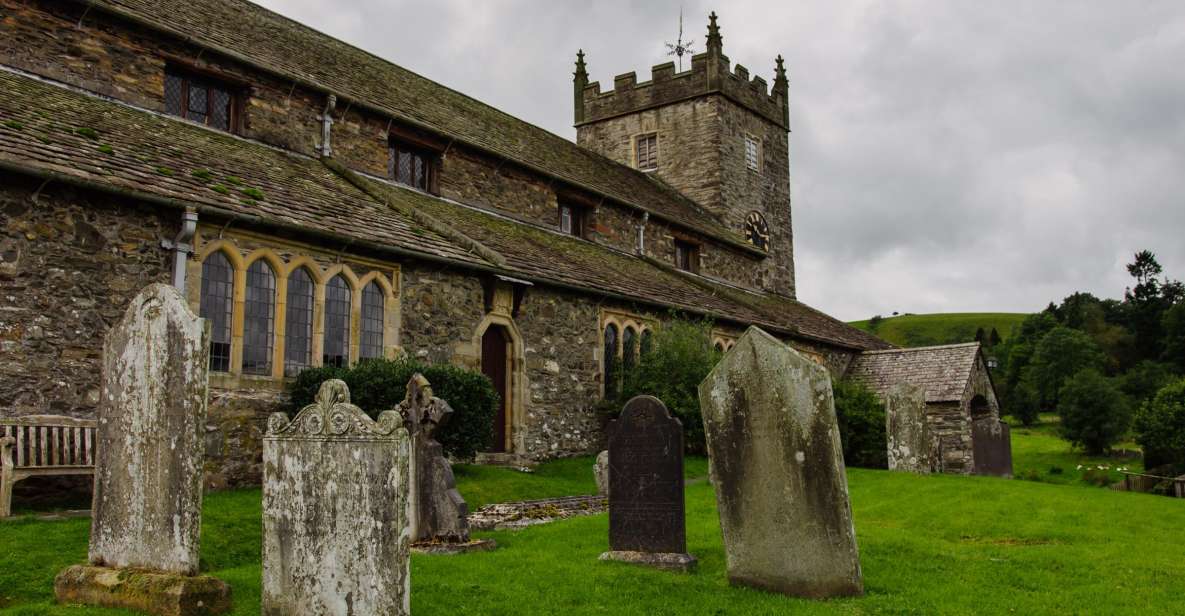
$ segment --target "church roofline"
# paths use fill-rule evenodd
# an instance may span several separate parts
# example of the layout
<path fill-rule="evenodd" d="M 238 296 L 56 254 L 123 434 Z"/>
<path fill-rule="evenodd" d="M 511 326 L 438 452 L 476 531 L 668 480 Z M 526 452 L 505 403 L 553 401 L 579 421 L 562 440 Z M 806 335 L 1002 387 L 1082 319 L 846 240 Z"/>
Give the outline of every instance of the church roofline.
<path fill-rule="evenodd" d="M 524 129 L 534 139 L 546 139 L 549 147 L 565 150 L 576 167 L 582 166 L 581 159 L 587 159 L 590 165 L 609 175 L 628 176 L 633 188 L 646 192 L 653 200 L 653 206 L 647 206 L 610 188 L 618 183 L 612 178 L 604 178 L 605 186 L 598 186 L 588 180 L 532 161 L 447 127 L 419 120 L 398 109 L 341 87 L 334 87 L 311 75 L 303 75 L 187 32 L 163 20 L 149 17 L 153 11 L 168 13 L 167 3 L 132 0 L 72 0 L 77 4 L 102 11 L 130 23 L 162 33 L 279 77 L 318 93 L 337 95 L 339 105 L 346 104 L 386 117 L 391 117 L 410 126 L 449 137 L 475 150 L 509 161 L 541 176 L 564 182 L 597 196 L 650 215 L 654 218 L 703 235 L 735 249 L 763 258 L 767 255 L 724 226 L 710 213 L 693 201 L 666 186 L 645 187 L 645 183 L 655 183 L 649 175 L 615 161 L 453 89 L 426 78 L 378 56 L 280 14 L 247 2 L 237 3 L 260 16 L 276 17 L 287 23 L 292 30 L 309 32 L 322 42 L 344 46 L 351 53 L 360 54 L 420 85 L 463 100 L 464 104 L 473 104 L 501 119 L 510 130 Z M 226 2 L 192 0 L 189 5 L 222 5 Z M 653 207 L 662 202 L 668 210 Z M 587 175 L 599 175 L 591 169 Z"/>

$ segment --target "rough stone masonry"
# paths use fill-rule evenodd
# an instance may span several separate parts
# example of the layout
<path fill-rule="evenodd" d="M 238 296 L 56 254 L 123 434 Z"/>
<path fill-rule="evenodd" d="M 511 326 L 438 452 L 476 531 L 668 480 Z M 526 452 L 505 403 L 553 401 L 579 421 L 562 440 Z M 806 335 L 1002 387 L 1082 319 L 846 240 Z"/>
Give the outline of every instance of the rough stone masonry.
<path fill-rule="evenodd" d="M 283 412 L 270 415 L 264 444 L 262 613 L 266 616 L 351 616 L 369 614 L 399 616 L 409 614 L 410 583 L 409 554 L 411 537 L 409 500 L 411 441 L 398 413 L 386 410 L 374 422 L 352 403 L 345 382 L 331 379 L 322 384 L 314 402 L 290 420 Z"/>
<path fill-rule="evenodd" d="M 699 386 L 699 392 L 730 582 L 800 597 L 819 598 L 862 595 L 863 585 L 830 381 L 826 370 L 758 328 L 751 327 Z"/>

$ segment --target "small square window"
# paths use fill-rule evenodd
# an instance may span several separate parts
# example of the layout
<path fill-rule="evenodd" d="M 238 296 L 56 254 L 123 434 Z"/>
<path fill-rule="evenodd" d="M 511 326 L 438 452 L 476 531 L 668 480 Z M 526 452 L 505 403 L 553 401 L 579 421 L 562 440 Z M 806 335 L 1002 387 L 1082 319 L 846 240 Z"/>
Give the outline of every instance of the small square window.
<path fill-rule="evenodd" d="M 435 186 L 436 161 L 437 157 L 435 153 L 403 142 L 392 140 L 389 147 L 389 177 L 399 183 L 428 192 L 434 192 Z"/>
<path fill-rule="evenodd" d="M 745 136 L 745 157 L 746 165 L 750 170 L 759 171 L 759 142 L 754 138 L 750 136 Z"/>
<path fill-rule="evenodd" d="M 581 207 L 561 203 L 559 206 L 559 226 L 561 232 L 578 237 L 584 237 L 585 221 L 585 212 Z"/>
<path fill-rule="evenodd" d="M 222 130 L 235 132 L 237 119 L 237 98 L 233 87 L 207 77 L 186 72 L 169 66 L 165 73 L 164 92 L 164 100 L 166 113 Z"/>
<path fill-rule="evenodd" d="M 636 156 L 637 168 L 641 170 L 654 170 L 658 168 L 658 158 L 657 133 L 650 133 L 645 135 L 639 135 L 636 139 Z"/>
<path fill-rule="evenodd" d="M 690 242 L 679 240 L 675 240 L 675 261 L 676 267 L 682 270 L 698 274 L 700 262 L 700 250 L 698 245 Z"/>

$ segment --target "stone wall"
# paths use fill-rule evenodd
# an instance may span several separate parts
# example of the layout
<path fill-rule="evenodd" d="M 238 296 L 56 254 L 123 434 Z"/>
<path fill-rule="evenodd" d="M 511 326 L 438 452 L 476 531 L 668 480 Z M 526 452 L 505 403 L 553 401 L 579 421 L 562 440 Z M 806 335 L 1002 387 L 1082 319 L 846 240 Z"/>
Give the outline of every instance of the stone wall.
<path fill-rule="evenodd" d="M 172 254 L 160 247 L 161 239 L 176 236 L 181 214 L 135 206 L 127 200 L 80 191 L 61 184 L 40 182 L 0 171 L 0 376 L 0 412 L 13 415 L 54 414 L 91 418 L 99 401 L 101 342 L 110 326 L 118 322 L 132 297 L 151 282 L 169 282 Z"/>
<path fill-rule="evenodd" d="M 972 470 L 973 447 L 970 422 L 965 409 L 959 402 L 927 403 L 927 416 L 932 432 L 939 440 L 940 469 L 944 472 L 969 474 Z"/>

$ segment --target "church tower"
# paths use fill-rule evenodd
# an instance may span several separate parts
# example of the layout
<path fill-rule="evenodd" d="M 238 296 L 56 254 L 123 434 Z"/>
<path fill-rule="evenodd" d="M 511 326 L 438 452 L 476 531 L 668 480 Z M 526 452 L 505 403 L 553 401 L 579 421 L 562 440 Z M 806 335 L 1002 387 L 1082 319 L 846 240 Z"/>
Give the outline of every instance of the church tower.
<path fill-rule="evenodd" d="M 673 61 L 653 67 L 651 81 L 638 83 L 634 72 L 615 76 L 613 91 L 601 92 L 599 82 L 589 83 L 583 52 L 578 54 L 574 82 L 574 110 L 578 144 L 619 162 L 652 173 L 714 214 L 725 227 L 767 251 L 767 257 L 754 266 L 761 270 L 761 286 L 768 291 L 794 298 L 795 292 L 788 156 L 788 81 L 781 56 L 777 58 L 772 91 L 761 76 L 750 78 L 748 70 L 739 64 L 732 68 L 724 53 L 716 15 L 711 13 L 705 52 L 693 55 L 690 70 L 677 73 Z"/>

